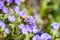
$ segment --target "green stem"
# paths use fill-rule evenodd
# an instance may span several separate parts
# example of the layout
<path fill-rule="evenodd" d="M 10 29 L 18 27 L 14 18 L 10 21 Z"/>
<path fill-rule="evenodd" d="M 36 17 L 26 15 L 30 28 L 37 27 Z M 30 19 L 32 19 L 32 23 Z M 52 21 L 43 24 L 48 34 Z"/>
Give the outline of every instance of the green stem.
<path fill-rule="evenodd" d="M 26 34 L 26 38 L 23 40 L 29 40 L 30 37 L 29 34 Z"/>

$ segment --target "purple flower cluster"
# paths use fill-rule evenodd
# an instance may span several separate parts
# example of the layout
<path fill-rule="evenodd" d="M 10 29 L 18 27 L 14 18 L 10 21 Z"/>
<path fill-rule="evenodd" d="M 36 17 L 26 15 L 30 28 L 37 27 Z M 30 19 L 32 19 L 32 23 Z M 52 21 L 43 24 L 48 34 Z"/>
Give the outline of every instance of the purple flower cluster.
<path fill-rule="evenodd" d="M 14 12 L 15 12 L 20 16 L 24 16 L 25 14 L 25 12 L 24 11 L 20 11 L 20 10 L 19 6 L 14 6 L 13 8 Z"/>
<path fill-rule="evenodd" d="M 6 24 L 1 20 L 0 21 L 0 28 L 4 28 L 4 32 L 5 34 L 9 34 L 10 32 L 8 28 L 6 28 Z"/>
<path fill-rule="evenodd" d="M 36 29 L 35 31 L 36 27 L 35 25 L 27 25 L 21 24 L 17 26 L 19 27 L 19 28 L 23 34 L 28 34 L 26 33 L 32 32 L 36 33 Z"/>
<path fill-rule="evenodd" d="M 21 4 L 21 0 L 0 0 L 0 11 L 1 9 L 3 13 L 9 13 L 8 7 L 5 6 L 5 2 L 7 4 L 15 3 L 17 5 L 16 7 L 15 5 L 14 7 L 15 12 L 17 10 L 18 12 L 18 8 L 17 6 L 20 5 Z M 15 9 L 16 8 L 16 10 Z"/>
<path fill-rule="evenodd" d="M 21 1 L 22 0 L 6 0 L 7 3 L 10 4 L 14 2 L 12 1 L 14 1 L 15 4 L 20 5 Z"/>
<path fill-rule="evenodd" d="M 19 28 L 22 34 L 34 33 L 36 35 L 31 39 L 34 40 L 51 40 L 51 36 L 49 34 L 41 32 L 41 31 L 37 29 L 36 23 L 34 18 L 31 16 L 27 16 L 28 19 L 26 20 L 25 18 L 24 21 L 25 22 L 29 23 L 27 25 L 23 24 L 18 25 Z M 22 14 L 24 13 L 20 13 Z M 20 15 L 22 16 L 24 15 Z"/>
<path fill-rule="evenodd" d="M 0 0 L 0 11 L 1 9 L 3 13 L 8 13 L 8 8 L 5 7 L 4 2 L 3 0 Z"/>
<path fill-rule="evenodd" d="M 8 16 L 7 19 L 9 20 L 7 21 L 14 22 L 16 21 L 16 19 L 14 15 L 12 15 L 8 14 L 8 13 L 10 12 L 9 9 L 10 6 L 8 5 L 11 5 L 13 2 L 15 4 L 14 9 L 14 11 L 18 13 L 19 11 L 20 13 L 20 10 L 18 6 L 19 5 L 21 4 L 21 0 L 0 0 L 0 9 L 2 12 L 3 13 L 7 14 L 9 15 Z M 5 25 L 4 21 L 0 20 L 0 28 L 4 28 L 4 33 L 9 34 L 10 32 L 8 28 L 6 28 L 6 23 Z M 1 17 L 3 15 L 1 14 L 0 14 Z"/>
<path fill-rule="evenodd" d="M 8 14 L 8 21 L 13 22 L 17 21 L 16 20 L 15 16 L 13 15 L 11 15 L 7 13 L 9 13 L 9 7 L 7 7 L 6 8 L 5 3 L 10 4 L 15 3 L 16 4 L 13 8 L 14 12 L 19 13 L 17 14 L 21 17 L 24 17 L 24 19 L 23 21 L 29 24 L 25 25 L 27 24 L 22 24 L 18 25 L 18 27 L 21 33 L 23 34 L 34 33 L 36 35 L 34 36 L 33 36 L 32 40 L 51 40 L 51 36 L 49 34 L 41 32 L 41 31 L 37 29 L 36 23 L 34 18 L 33 17 L 33 16 L 26 16 L 25 14 L 25 12 L 24 11 L 20 11 L 20 8 L 17 6 L 21 4 L 21 0 L 0 0 L 0 10 L 2 10 L 2 12 L 7 14 Z M 4 33 L 6 34 L 10 34 L 10 30 L 7 28 L 5 23 L 1 20 L 0 21 L 0 27 L 4 27 Z M 54 23 L 51 25 L 54 29 L 56 29 L 60 28 L 59 27 L 58 24 L 55 23 L 54 25 Z M 58 27 L 58 28 L 56 28 L 57 25 Z M 26 19 L 25 16 L 27 17 Z M 53 27 L 53 26 L 54 26 L 54 27 Z"/>
<path fill-rule="evenodd" d="M 59 30 L 60 26 L 60 24 L 56 23 L 58 22 L 53 22 L 51 25 L 51 27 L 55 30 Z"/>
<path fill-rule="evenodd" d="M 23 34 L 27 34 L 27 33 L 31 32 L 35 33 L 39 31 L 36 27 L 35 19 L 31 16 L 27 16 L 27 19 L 24 19 L 24 23 L 25 22 L 29 23 L 27 25 L 21 24 L 18 26 L 21 31 Z M 24 12 L 21 11 L 20 14 L 20 16 L 24 16 L 25 15 Z"/>
<path fill-rule="evenodd" d="M 50 35 L 46 33 L 44 33 L 42 34 L 40 35 L 42 36 L 36 35 L 31 39 L 34 40 L 52 40 Z"/>

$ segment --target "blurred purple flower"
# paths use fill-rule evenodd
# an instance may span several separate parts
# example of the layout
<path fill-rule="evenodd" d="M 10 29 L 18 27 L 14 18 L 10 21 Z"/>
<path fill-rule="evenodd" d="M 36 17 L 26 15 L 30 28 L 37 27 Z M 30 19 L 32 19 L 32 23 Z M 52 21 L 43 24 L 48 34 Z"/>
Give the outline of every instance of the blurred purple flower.
<path fill-rule="evenodd" d="M 21 29 L 22 34 L 28 34 L 28 32 L 27 27 L 25 27 Z"/>
<path fill-rule="evenodd" d="M 5 24 L 1 19 L 0 22 L 0 27 L 4 27 L 4 29 L 6 25 Z"/>
<path fill-rule="evenodd" d="M 6 2 L 10 4 L 11 2 L 12 4 L 13 0 L 6 0 Z"/>
<path fill-rule="evenodd" d="M 49 40 L 50 39 L 51 40 L 51 35 L 47 34 L 48 33 L 43 33 L 41 36 L 41 40 Z"/>
<path fill-rule="evenodd" d="M 21 11 L 17 14 L 20 16 L 26 15 L 25 14 L 25 12 L 23 11 Z"/>
<path fill-rule="evenodd" d="M 11 17 L 9 14 L 8 19 L 10 22 L 15 22 L 16 20 L 16 19 L 13 14 Z"/>
<path fill-rule="evenodd" d="M 4 7 L 2 10 L 3 13 L 8 13 L 8 8 Z"/>
<path fill-rule="evenodd" d="M 21 4 L 21 0 L 14 0 L 15 4 L 20 5 Z"/>
<path fill-rule="evenodd" d="M 31 16 L 29 16 L 28 19 L 30 24 L 35 24 L 35 19 Z"/>
<path fill-rule="evenodd" d="M 2 1 L 0 1 L 0 10 L 2 10 L 4 6 L 4 2 Z"/>
<path fill-rule="evenodd" d="M 20 10 L 21 9 L 17 6 L 15 6 L 13 7 L 14 11 L 18 13 Z"/>
<path fill-rule="evenodd" d="M 40 40 L 40 36 L 39 35 L 35 35 L 32 39 L 33 40 Z"/>
<path fill-rule="evenodd" d="M 10 32 L 8 28 L 5 28 L 4 31 L 4 33 L 9 34 Z"/>
<path fill-rule="evenodd" d="M 33 32 L 33 27 L 28 25 L 26 26 L 28 31 L 29 32 Z"/>
<path fill-rule="evenodd" d="M 34 25 L 30 24 L 26 26 L 28 31 L 29 32 L 33 32 L 33 31 L 36 27 L 36 25 Z"/>
<path fill-rule="evenodd" d="M 54 30 L 58 30 L 59 28 L 59 24 L 57 22 L 53 22 L 51 25 L 51 26 Z"/>
<path fill-rule="evenodd" d="M 37 34 L 36 33 L 40 31 L 36 28 L 34 28 L 33 31 L 33 33 Z"/>
<path fill-rule="evenodd" d="M 23 24 L 21 24 L 17 26 L 19 27 L 17 28 L 21 29 L 25 27 L 25 25 Z"/>

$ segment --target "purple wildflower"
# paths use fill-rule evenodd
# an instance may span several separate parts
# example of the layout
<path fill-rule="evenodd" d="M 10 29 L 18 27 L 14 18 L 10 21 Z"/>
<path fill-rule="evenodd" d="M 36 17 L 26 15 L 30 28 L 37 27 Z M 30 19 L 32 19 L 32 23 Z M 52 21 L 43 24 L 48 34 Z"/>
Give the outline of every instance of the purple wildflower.
<path fill-rule="evenodd" d="M 27 28 L 28 32 L 33 32 L 33 31 L 36 27 L 36 25 L 29 24 L 28 26 L 27 24 Z"/>
<path fill-rule="evenodd" d="M 59 28 L 59 24 L 55 22 L 54 21 L 51 25 L 51 26 L 54 30 L 58 30 Z"/>
<path fill-rule="evenodd" d="M 41 36 L 41 40 L 46 40 L 50 39 L 51 40 L 51 36 L 49 34 L 45 33 L 44 32 Z"/>
<path fill-rule="evenodd" d="M 37 34 L 35 33 L 39 32 L 39 30 L 35 28 L 33 29 L 33 33 Z"/>
<path fill-rule="evenodd" d="M 4 6 L 4 2 L 2 1 L 0 1 L 0 10 L 2 10 Z"/>
<path fill-rule="evenodd" d="M 25 15 L 24 11 L 21 11 L 17 14 L 20 16 L 24 16 Z"/>
<path fill-rule="evenodd" d="M 17 26 L 19 27 L 17 28 L 21 29 L 25 27 L 25 25 L 23 24 L 21 24 Z"/>
<path fill-rule="evenodd" d="M 9 34 L 10 32 L 8 28 L 5 28 L 4 31 L 4 33 Z"/>
<path fill-rule="evenodd" d="M 3 13 L 8 13 L 8 8 L 5 7 L 2 9 Z"/>
<path fill-rule="evenodd" d="M 9 14 L 8 19 L 10 22 L 15 22 L 16 20 L 16 19 L 13 14 L 11 17 Z"/>
<path fill-rule="evenodd" d="M 28 25 L 26 26 L 28 31 L 29 32 L 33 32 L 33 27 Z"/>
<path fill-rule="evenodd" d="M 40 40 L 40 36 L 39 35 L 35 35 L 32 39 L 33 40 Z"/>
<path fill-rule="evenodd" d="M 24 34 L 28 34 L 28 32 L 27 27 L 25 27 L 21 29 L 21 32 Z"/>
<path fill-rule="evenodd" d="M 20 5 L 21 4 L 21 0 L 14 0 L 15 4 Z"/>
<path fill-rule="evenodd" d="M 0 27 L 4 27 L 4 29 L 6 25 L 5 24 L 1 19 L 0 22 Z"/>
<path fill-rule="evenodd" d="M 21 9 L 17 6 L 15 6 L 13 7 L 14 11 L 18 13 L 20 10 Z"/>
<path fill-rule="evenodd" d="M 28 32 L 26 25 L 22 24 L 21 24 L 19 25 L 18 26 L 20 30 L 21 30 L 22 34 L 27 34 Z"/>
<path fill-rule="evenodd" d="M 6 2 L 10 4 L 11 2 L 12 4 L 13 0 L 6 0 Z"/>

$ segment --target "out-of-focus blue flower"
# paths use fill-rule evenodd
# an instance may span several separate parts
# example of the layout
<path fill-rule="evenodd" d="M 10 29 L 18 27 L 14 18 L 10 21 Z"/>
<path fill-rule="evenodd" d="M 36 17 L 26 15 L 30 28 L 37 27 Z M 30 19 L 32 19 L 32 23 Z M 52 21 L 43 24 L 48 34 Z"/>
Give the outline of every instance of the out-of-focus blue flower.
<path fill-rule="evenodd" d="M 48 33 L 43 33 L 41 36 L 41 40 L 51 40 L 51 35 L 47 34 Z"/>
<path fill-rule="evenodd" d="M 21 29 L 22 34 L 28 34 L 28 32 L 27 27 L 25 27 Z"/>
<path fill-rule="evenodd" d="M 10 32 L 8 28 L 5 28 L 4 31 L 5 34 L 9 34 Z"/>
<path fill-rule="evenodd" d="M 59 24 L 57 22 L 53 22 L 51 25 L 51 26 L 54 30 L 58 30 L 59 28 Z"/>
<path fill-rule="evenodd" d="M 2 1 L 0 1 L 0 10 L 2 10 L 4 6 L 4 2 Z"/>
<path fill-rule="evenodd" d="M 33 40 L 40 40 L 40 36 L 39 35 L 35 35 L 32 39 Z"/>
<path fill-rule="evenodd" d="M 6 25 L 5 24 L 1 19 L 0 22 L 0 27 L 4 27 L 4 29 Z"/>
<path fill-rule="evenodd" d="M 12 4 L 13 0 L 6 0 L 6 2 L 10 4 L 11 2 Z"/>
<path fill-rule="evenodd" d="M 15 22 L 16 20 L 16 19 L 13 14 L 11 17 L 9 14 L 8 19 L 10 22 Z"/>
<path fill-rule="evenodd" d="M 8 8 L 4 7 L 2 10 L 3 13 L 8 13 Z"/>
<path fill-rule="evenodd" d="M 25 12 L 23 11 L 21 11 L 17 14 L 20 16 L 24 16 L 25 14 Z"/>
<path fill-rule="evenodd" d="M 21 24 L 17 26 L 19 27 L 17 28 L 21 29 L 25 27 L 25 25 L 23 24 Z"/>
<path fill-rule="evenodd" d="M 21 9 L 17 6 L 15 6 L 13 7 L 14 11 L 18 13 L 20 10 Z"/>
<path fill-rule="evenodd" d="M 15 4 L 20 5 L 21 4 L 21 0 L 14 0 Z"/>

